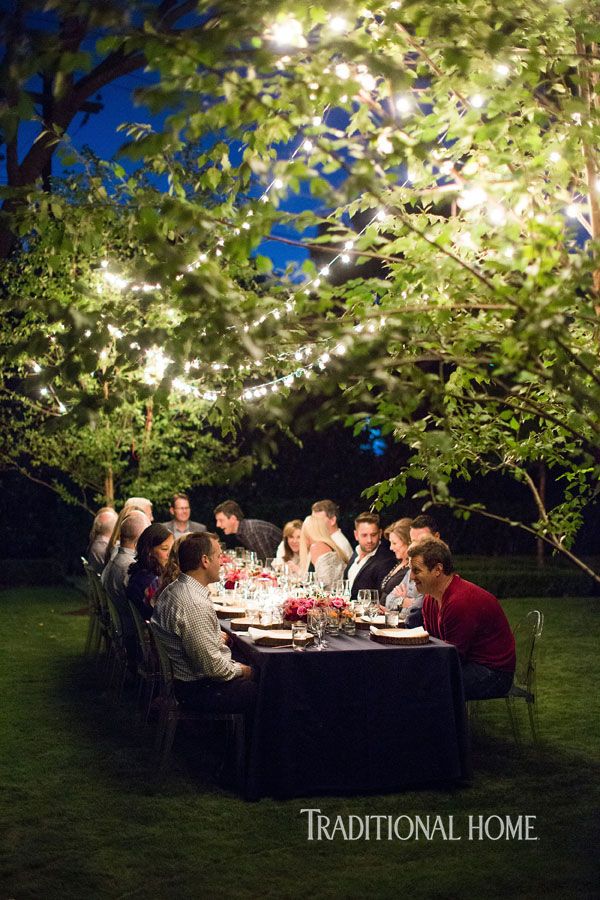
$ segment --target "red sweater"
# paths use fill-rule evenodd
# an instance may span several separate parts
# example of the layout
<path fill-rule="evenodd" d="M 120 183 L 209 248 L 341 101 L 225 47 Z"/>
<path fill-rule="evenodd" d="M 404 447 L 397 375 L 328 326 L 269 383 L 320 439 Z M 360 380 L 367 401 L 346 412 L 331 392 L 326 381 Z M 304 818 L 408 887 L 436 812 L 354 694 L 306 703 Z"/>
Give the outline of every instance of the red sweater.
<path fill-rule="evenodd" d="M 455 575 L 443 594 L 440 606 L 430 594 L 425 596 L 423 606 L 424 627 L 433 636 L 455 645 L 463 662 L 477 663 L 496 670 L 514 672 L 516 660 L 514 638 L 505 614 L 496 598 L 490 593 L 472 583 L 462 579 L 459 575 Z"/>

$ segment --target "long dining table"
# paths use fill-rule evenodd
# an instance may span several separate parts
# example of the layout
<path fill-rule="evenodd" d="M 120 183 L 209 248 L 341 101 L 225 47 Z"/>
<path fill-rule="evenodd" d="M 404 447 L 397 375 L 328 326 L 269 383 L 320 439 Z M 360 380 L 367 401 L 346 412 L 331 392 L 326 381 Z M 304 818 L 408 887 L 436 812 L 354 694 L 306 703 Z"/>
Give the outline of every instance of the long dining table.
<path fill-rule="evenodd" d="M 370 640 L 368 632 L 327 637 L 328 647 L 320 652 L 313 646 L 302 651 L 254 644 L 246 633 L 232 631 L 224 621 L 224 628 L 231 633 L 235 656 L 258 669 L 258 698 L 249 749 L 245 791 L 246 799 L 254 800 L 264 796 L 283 798 L 331 793 L 346 794 L 395 792 L 420 786 L 452 785 L 470 778 L 468 730 L 459 658 L 455 647 L 433 638 L 424 646 L 383 645 Z"/>

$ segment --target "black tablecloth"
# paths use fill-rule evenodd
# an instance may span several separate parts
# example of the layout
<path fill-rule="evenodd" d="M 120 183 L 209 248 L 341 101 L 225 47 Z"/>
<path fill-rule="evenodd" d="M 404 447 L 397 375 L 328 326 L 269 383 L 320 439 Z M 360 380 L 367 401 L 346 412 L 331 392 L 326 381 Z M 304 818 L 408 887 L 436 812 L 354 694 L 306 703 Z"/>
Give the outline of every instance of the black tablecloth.
<path fill-rule="evenodd" d="M 301 652 L 255 646 L 245 634 L 232 632 L 237 657 L 260 669 L 258 700 L 249 755 L 246 795 L 249 800 L 268 795 L 280 798 L 330 792 L 343 793 L 388 792 L 420 785 L 447 783 L 469 776 L 467 725 L 459 658 L 454 646 L 432 639 L 428 645 L 408 647 L 384 646 L 371 641 L 367 633 L 329 638 L 329 649 L 320 652 L 313 648 Z"/>

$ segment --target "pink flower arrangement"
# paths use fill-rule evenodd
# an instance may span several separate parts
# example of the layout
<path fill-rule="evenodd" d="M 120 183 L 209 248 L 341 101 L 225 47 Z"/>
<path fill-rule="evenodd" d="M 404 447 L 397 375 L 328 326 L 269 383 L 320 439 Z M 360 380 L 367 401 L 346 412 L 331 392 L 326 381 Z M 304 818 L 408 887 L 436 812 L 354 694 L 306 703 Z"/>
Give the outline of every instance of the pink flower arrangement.
<path fill-rule="evenodd" d="M 283 605 L 283 617 L 285 621 L 306 621 L 308 613 L 312 608 L 321 608 L 343 613 L 349 606 L 348 602 L 342 598 L 336 597 L 317 597 L 313 598 L 288 598 Z"/>
<path fill-rule="evenodd" d="M 235 569 L 228 573 L 226 577 L 225 584 L 225 589 L 229 590 L 233 590 L 237 582 L 242 579 L 242 569 Z"/>

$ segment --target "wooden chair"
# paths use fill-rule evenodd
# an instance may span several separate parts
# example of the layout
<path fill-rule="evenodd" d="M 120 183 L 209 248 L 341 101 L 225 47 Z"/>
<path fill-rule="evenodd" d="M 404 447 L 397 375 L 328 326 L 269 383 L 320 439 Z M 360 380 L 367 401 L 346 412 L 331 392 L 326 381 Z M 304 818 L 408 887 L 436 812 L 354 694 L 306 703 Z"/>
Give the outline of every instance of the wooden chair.
<path fill-rule="evenodd" d="M 96 587 L 93 580 L 98 578 L 86 559 L 81 557 L 82 564 L 86 578 L 87 586 L 87 593 L 89 617 L 88 628 L 84 649 L 86 655 L 91 654 L 95 655 L 99 652 L 101 641 L 101 619 Z"/>
<path fill-rule="evenodd" d="M 144 713 L 143 722 L 147 724 L 153 697 L 160 680 L 160 668 L 157 655 L 148 628 L 148 624 L 144 620 L 135 606 L 128 600 L 136 631 L 137 641 L 137 656 L 136 669 L 138 681 L 138 690 L 136 698 L 136 710 L 138 709 L 142 700 Z"/>
<path fill-rule="evenodd" d="M 179 703 L 175 695 L 172 665 L 165 646 L 151 621 L 149 627 L 159 660 L 160 672 L 158 700 L 159 708 L 159 718 L 155 744 L 155 752 L 158 756 L 158 773 L 162 777 L 166 770 L 178 723 L 182 720 L 206 724 L 216 722 L 224 722 L 226 726 L 226 743 L 224 758 L 231 743 L 234 742 L 235 754 L 234 764 L 237 784 L 241 789 L 244 785 L 246 752 L 245 741 L 245 722 L 243 714 L 223 713 L 205 713 L 194 711 Z"/>
<path fill-rule="evenodd" d="M 112 600 L 105 591 L 103 585 L 99 582 L 98 594 L 103 595 L 101 603 L 105 602 L 110 618 L 109 632 L 110 636 L 110 644 L 106 667 L 106 671 L 109 689 L 114 685 L 116 701 L 120 702 L 127 673 L 128 659 L 120 613 Z"/>

